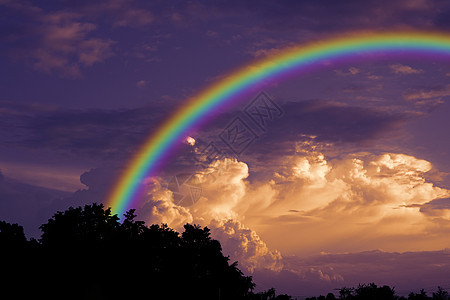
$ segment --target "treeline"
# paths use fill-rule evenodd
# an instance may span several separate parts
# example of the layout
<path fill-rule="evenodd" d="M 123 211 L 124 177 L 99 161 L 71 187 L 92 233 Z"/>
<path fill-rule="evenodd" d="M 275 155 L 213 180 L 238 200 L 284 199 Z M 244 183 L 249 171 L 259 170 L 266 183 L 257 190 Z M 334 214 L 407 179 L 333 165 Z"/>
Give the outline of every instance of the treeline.
<path fill-rule="evenodd" d="M 440 287 L 438 287 L 437 291 L 432 293 L 432 295 L 430 298 L 427 294 L 423 289 L 418 293 L 410 293 L 407 298 L 402 296 L 397 296 L 394 289 L 386 285 L 379 287 L 374 283 L 368 284 L 361 284 L 355 288 L 348 288 L 344 287 L 339 290 L 339 296 L 337 299 L 333 293 L 329 293 L 325 296 L 311 297 L 304 299 L 307 300 L 337 300 L 335 299 L 344 300 L 448 300 L 449 296 L 447 292 Z"/>
<path fill-rule="evenodd" d="M 232 263 L 223 255 L 220 243 L 210 237 L 210 230 L 194 224 L 185 224 L 184 232 L 180 234 L 164 224 L 147 226 L 141 221 L 136 221 L 134 210 L 130 210 L 125 214 L 122 222 L 101 204 L 92 204 L 56 213 L 47 223 L 40 226 L 42 233 L 40 240 L 31 239 L 27 240 L 22 226 L 0 221 L 0 248 L 1 260 L 0 299 L 158 299 L 259 300 L 291 300 L 289 295 L 276 295 L 275 289 L 270 289 L 264 292 L 253 293 L 255 286 L 251 276 L 245 276 L 238 267 L 237 261 Z M 429 296 L 422 290 L 418 293 L 410 293 L 408 297 L 398 297 L 393 288 L 372 283 L 360 285 L 355 288 L 341 288 L 337 297 L 332 293 L 322 296 L 306 298 L 310 300 L 448 300 L 448 293 L 440 287 Z"/>
<path fill-rule="evenodd" d="M 0 236 L 1 262 L 0 299 L 205 299 L 245 299 L 260 300 L 265 299 L 290 300 L 288 295 L 276 295 L 274 289 L 261 293 L 253 293 L 255 285 L 251 276 L 246 276 L 239 270 L 237 262 L 232 263 L 223 255 L 220 243 L 210 237 L 210 229 L 187 223 L 184 227 L 184 232 L 180 234 L 166 225 L 152 225 L 148 227 L 141 221 L 136 221 L 133 209 L 125 214 L 122 222 L 100 203 L 58 212 L 45 224 L 40 227 L 42 234 L 40 240 L 26 239 L 22 226 L 0 221 Z"/>

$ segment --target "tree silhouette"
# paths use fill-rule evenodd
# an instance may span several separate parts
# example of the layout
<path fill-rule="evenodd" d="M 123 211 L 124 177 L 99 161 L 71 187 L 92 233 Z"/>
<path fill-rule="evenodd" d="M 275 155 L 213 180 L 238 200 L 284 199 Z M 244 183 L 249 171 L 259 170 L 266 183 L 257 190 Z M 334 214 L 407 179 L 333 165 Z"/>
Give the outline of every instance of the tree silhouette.
<path fill-rule="evenodd" d="M 186 224 L 181 235 L 165 224 L 145 226 L 144 222 L 135 220 L 134 210 L 130 210 L 125 214 L 122 222 L 101 204 L 92 204 L 55 213 L 45 224 L 41 225 L 42 235 L 39 241 L 27 242 L 21 226 L 0 222 L 0 242 L 24 251 L 20 256 L 11 250 L 11 260 L 23 262 L 22 268 L 13 267 L 7 270 L 13 277 L 22 279 L 9 281 L 18 283 L 7 292 L 16 293 L 14 298 L 75 299 L 225 299 L 247 299 L 254 285 L 251 277 L 244 276 L 237 266 L 237 262 L 229 263 L 229 258 L 223 255 L 220 243 L 210 237 L 210 230 L 194 224 Z"/>
<path fill-rule="evenodd" d="M 408 297 L 408 300 L 427 300 L 431 298 L 429 297 L 428 297 L 424 289 L 422 289 L 421 288 L 420 293 L 414 294 L 416 293 L 411 292 Z"/>
<path fill-rule="evenodd" d="M 318 297 L 311 297 L 305 299 L 307 300 L 335 300 L 336 298 L 334 294 L 332 293 L 328 293 L 327 296 L 324 296 L 322 295 Z"/>
<path fill-rule="evenodd" d="M 118 232 L 121 225 L 117 216 L 113 216 L 110 209 L 104 210 L 103 205 L 94 203 L 94 204 L 76 208 L 71 207 L 67 210 L 63 212 L 57 212 L 47 223 L 40 226 L 41 231 L 43 232 L 40 241 L 44 246 L 53 247 L 66 247 L 79 246 L 87 244 L 91 246 L 109 240 L 113 239 Z M 129 226 L 127 222 L 125 226 Z"/>
<path fill-rule="evenodd" d="M 432 294 L 433 296 L 433 300 L 447 300 L 448 298 L 448 292 L 444 290 L 439 286 L 438 285 L 438 290 L 435 294 L 434 291 Z"/>
<path fill-rule="evenodd" d="M 256 300 L 290 300 L 293 299 L 289 296 L 285 294 L 279 295 L 277 297 L 276 292 L 277 291 L 273 288 L 270 288 L 269 290 L 255 294 L 251 294 L 249 297 L 249 299 Z"/>
<path fill-rule="evenodd" d="M 359 284 L 357 288 L 352 288 L 344 287 L 339 290 L 339 297 L 338 299 L 342 300 L 346 299 L 355 300 L 392 300 L 429 300 L 433 299 L 440 300 L 449 300 L 448 292 L 443 289 L 439 286 L 437 292 L 433 292 L 433 298 L 427 296 L 426 292 L 422 289 L 418 294 L 411 292 L 407 298 L 400 296 L 402 297 L 396 295 L 394 289 L 386 285 L 379 287 L 374 283 L 370 283 L 368 284 Z M 304 300 L 329 300 L 336 299 L 334 294 L 330 293 L 326 296 L 312 297 L 307 298 Z"/>
<path fill-rule="evenodd" d="M 378 286 L 374 283 L 369 283 L 371 284 L 360 284 L 355 290 L 355 297 L 354 299 L 377 300 L 393 300 L 397 299 L 396 294 L 395 296 L 394 288 L 390 288 L 389 286 L 376 287 Z"/>
<path fill-rule="evenodd" d="M 26 242 L 27 241 L 25 236 L 23 227 L 17 224 L 10 224 L 4 221 L 0 221 L 0 244 L 4 247 L 12 248 L 23 247 Z"/>
<path fill-rule="evenodd" d="M 353 299 L 353 294 L 354 290 L 355 289 L 351 288 L 344 287 L 339 290 L 339 299 L 345 300 L 349 299 Z"/>

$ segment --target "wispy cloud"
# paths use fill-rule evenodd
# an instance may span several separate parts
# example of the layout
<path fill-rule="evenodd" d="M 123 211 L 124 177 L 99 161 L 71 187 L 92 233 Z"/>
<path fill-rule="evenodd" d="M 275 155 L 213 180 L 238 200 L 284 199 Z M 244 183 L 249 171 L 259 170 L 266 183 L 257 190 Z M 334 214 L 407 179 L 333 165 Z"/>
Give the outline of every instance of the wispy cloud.
<path fill-rule="evenodd" d="M 416 69 L 412 67 L 407 65 L 397 64 L 392 64 L 394 65 L 390 65 L 390 67 L 393 73 L 398 74 L 419 74 L 423 73 L 423 70 L 421 69 Z"/>
<path fill-rule="evenodd" d="M 434 98 L 439 98 L 446 97 L 450 96 L 450 84 L 445 86 L 425 87 L 421 88 L 413 89 L 406 91 L 403 95 L 404 98 L 409 101 L 426 100 Z"/>

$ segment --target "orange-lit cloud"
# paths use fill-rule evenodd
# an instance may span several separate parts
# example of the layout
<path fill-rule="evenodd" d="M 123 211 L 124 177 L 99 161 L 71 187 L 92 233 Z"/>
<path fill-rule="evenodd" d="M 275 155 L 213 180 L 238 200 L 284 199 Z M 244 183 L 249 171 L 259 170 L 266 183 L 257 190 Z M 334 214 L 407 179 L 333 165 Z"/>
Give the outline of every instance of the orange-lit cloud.
<path fill-rule="evenodd" d="M 174 205 L 171 193 L 158 179 L 152 186 L 145 214 L 148 222 L 166 222 L 179 229 L 186 222 L 193 222 L 212 228 L 212 235 L 223 243 L 225 253 L 249 270 L 264 268 L 276 271 L 284 268 L 283 256 L 288 255 L 311 255 L 323 252 L 330 253 L 357 252 L 378 249 L 389 251 L 411 251 L 438 250 L 449 246 L 446 233 L 450 230 L 447 206 L 427 204 L 436 199 L 448 197 L 450 192 L 427 181 L 427 174 L 433 167 L 429 162 L 409 155 L 394 153 L 378 155 L 367 153 L 350 154 L 340 158 L 328 158 L 309 144 L 309 151 L 297 151 L 297 154 L 286 158 L 269 180 L 247 180 L 251 171 L 246 163 L 231 159 L 217 160 L 196 175 L 202 187 L 202 195 L 194 205 L 187 207 Z M 339 281 L 339 274 L 329 273 L 324 279 Z"/>
<path fill-rule="evenodd" d="M 398 64 L 394 64 L 390 66 L 391 70 L 396 74 L 418 74 L 423 73 L 423 70 L 419 69 L 416 69 L 412 67 L 407 65 Z"/>

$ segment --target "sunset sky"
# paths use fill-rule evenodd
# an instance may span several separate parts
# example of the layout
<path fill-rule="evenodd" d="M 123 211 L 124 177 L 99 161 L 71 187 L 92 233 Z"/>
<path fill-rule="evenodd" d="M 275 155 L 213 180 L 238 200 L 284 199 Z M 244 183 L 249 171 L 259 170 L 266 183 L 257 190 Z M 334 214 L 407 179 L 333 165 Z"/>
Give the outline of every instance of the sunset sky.
<path fill-rule="evenodd" d="M 310 296 L 337 288 L 371 282 L 395 286 L 398 293 L 436 289 L 438 285 L 450 289 L 450 53 L 448 57 L 375 55 L 343 62 L 324 62 L 322 67 L 281 80 L 267 82 L 263 87 L 234 106 L 220 111 L 202 127 L 190 132 L 156 177 L 147 178 L 147 191 L 136 207 L 138 218 L 149 223 L 165 223 L 179 231 L 186 222 L 208 226 L 231 260 L 237 260 L 244 273 L 253 276 L 258 290 L 274 287 L 280 292 L 296 296 Z M 278 53 L 285 48 L 360 32 L 404 30 L 450 32 L 450 2 L 437 0 L 361 1 L 136 1 L 131 0 L 79 1 L 40 1 L 0 0 L 0 220 L 23 225 L 28 237 L 40 237 L 39 227 L 57 211 L 94 202 L 106 202 L 112 188 L 144 141 L 185 101 L 237 69 Z M 236 154 L 224 142 L 224 133 L 234 122 L 243 122 L 258 136 Z M 256 126 L 244 111 L 253 100 L 268 96 L 279 111 L 262 127 Z M 205 150 L 212 143 L 225 151 L 217 160 L 208 160 Z M 188 177 L 190 185 L 176 191 L 175 179 L 180 182 Z"/>

